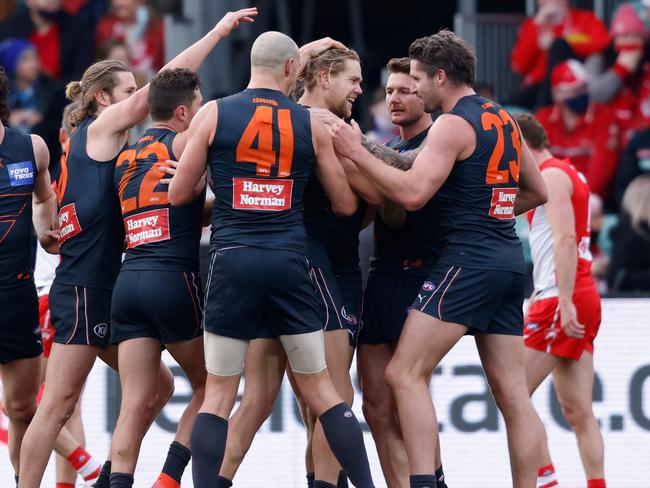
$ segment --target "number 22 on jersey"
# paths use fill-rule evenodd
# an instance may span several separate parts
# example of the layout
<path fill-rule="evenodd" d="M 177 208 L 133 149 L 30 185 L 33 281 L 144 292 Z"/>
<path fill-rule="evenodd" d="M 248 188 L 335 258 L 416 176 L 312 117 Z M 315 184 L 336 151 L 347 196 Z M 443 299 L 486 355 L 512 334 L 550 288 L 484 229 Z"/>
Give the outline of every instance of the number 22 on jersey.
<path fill-rule="evenodd" d="M 117 161 L 117 167 L 128 165 L 120 180 L 118 191 L 122 212 L 126 213 L 136 209 L 151 206 L 164 205 L 168 203 L 167 191 L 154 191 L 156 186 L 159 184 L 162 174 L 159 169 L 170 157 L 167 147 L 162 143 L 158 142 L 154 142 L 136 152 L 134 149 L 128 149 L 120 154 Z M 144 159 L 153 155 L 157 160 L 146 173 L 142 178 L 137 196 L 128 198 L 124 198 L 125 191 L 134 174 L 136 167 L 136 161 Z"/>

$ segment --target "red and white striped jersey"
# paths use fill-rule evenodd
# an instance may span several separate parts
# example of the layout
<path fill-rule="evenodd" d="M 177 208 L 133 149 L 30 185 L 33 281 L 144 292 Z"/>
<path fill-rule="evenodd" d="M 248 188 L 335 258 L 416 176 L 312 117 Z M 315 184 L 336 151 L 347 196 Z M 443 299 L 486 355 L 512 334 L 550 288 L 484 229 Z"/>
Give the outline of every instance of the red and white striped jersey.
<path fill-rule="evenodd" d="M 540 171 L 551 168 L 557 168 L 565 172 L 571 180 L 573 189 L 571 200 L 574 214 L 575 229 L 578 258 L 576 280 L 574 292 L 595 286 L 591 273 L 592 256 L 590 250 L 590 213 L 589 196 L 590 192 L 584 176 L 567 160 L 549 158 L 540 165 Z M 528 212 L 527 217 L 530 227 L 529 237 L 534 268 L 533 273 L 535 297 L 539 299 L 558 296 L 554 255 L 554 239 L 546 211 L 544 206 L 540 206 Z"/>

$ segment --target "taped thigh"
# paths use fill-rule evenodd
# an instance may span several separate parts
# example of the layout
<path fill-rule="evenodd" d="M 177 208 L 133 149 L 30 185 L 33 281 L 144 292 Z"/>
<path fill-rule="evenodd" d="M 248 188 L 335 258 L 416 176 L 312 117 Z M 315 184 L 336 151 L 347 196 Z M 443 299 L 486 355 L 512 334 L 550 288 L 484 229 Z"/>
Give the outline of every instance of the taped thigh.
<path fill-rule="evenodd" d="M 244 367 L 244 362 L 249 343 L 248 340 L 234 338 L 218 335 L 204 330 L 204 349 L 206 369 L 208 373 L 219 376 L 232 376 L 242 374 Z"/>
<path fill-rule="evenodd" d="M 324 333 L 321 329 L 313 332 L 293 335 L 282 335 L 279 338 L 284 348 L 293 372 L 301 374 L 313 374 L 322 371 L 326 368 Z"/>

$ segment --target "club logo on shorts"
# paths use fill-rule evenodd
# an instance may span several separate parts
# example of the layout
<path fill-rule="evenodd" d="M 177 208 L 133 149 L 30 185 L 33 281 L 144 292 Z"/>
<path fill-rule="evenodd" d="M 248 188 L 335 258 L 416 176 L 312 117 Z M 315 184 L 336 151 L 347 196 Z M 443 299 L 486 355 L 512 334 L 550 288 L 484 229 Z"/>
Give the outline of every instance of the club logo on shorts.
<path fill-rule="evenodd" d="M 75 202 L 61 207 L 58 214 L 60 241 L 61 244 L 71 237 L 80 233 L 82 229 L 76 212 L 76 207 Z"/>
<path fill-rule="evenodd" d="M 422 286 L 422 290 L 427 291 L 431 291 L 434 289 L 435 285 L 430 281 L 425 281 Z"/>
<path fill-rule="evenodd" d="M 341 316 L 351 325 L 357 325 L 357 319 L 356 315 L 352 314 L 347 314 L 345 307 L 344 305 L 341 309 Z"/>
<path fill-rule="evenodd" d="M 30 185 L 34 183 L 34 170 L 32 161 L 25 161 L 11 164 L 7 164 L 7 168 L 9 176 L 9 180 L 12 187 L 17 186 Z"/>
<path fill-rule="evenodd" d="M 531 322 L 526 325 L 526 329 L 530 331 L 534 331 L 538 329 L 539 329 L 539 325 L 540 324 Z"/>
<path fill-rule="evenodd" d="M 353 413 L 349 410 L 345 412 L 344 411 L 344 416 L 347 418 L 351 418 L 353 417 Z"/>
<path fill-rule="evenodd" d="M 108 325 L 105 323 L 101 323 L 94 326 L 93 330 L 96 335 L 101 338 L 105 338 L 108 331 Z"/>
<path fill-rule="evenodd" d="M 292 196 L 293 180 L 273 179 L 263 179 L 233 178 L 233 201 L 232 208 L 244 210 L 279 211 L 289 210 L 291 208 Z"/>

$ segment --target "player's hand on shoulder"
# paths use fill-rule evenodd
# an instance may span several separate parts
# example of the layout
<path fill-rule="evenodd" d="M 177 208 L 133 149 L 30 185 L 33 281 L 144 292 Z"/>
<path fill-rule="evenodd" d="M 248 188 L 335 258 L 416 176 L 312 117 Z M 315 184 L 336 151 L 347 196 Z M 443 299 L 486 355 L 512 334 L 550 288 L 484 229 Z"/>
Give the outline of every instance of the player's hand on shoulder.
<path fill-rule="evenodd" d="M 359 150 L 363 148 L 361 144 L 361 137 L 362 133 L 357 123 L 352 119 L 350 125 L 342 121 L 334 130 L 333 140 L 335 151 L 341 155 L 349 158 L 354 161 Z"/>
<path fill-rule="evenodd" d="M 217 24 L 214 29 L 222 37 L 228 36 L 234 29 L 238 27 L 241 22 L 251 23 L 254 22 L 254 17 L 258 15 L 258 11 L 256 7 L 250 7 L 227 13 Z"/>
<path fill-rule="evenodd" d="M 323 108 L 309 108 L 310 113 L 317 119 L 324 124 L 327 128 L 332 130 L 331 134 L 333 134 L 333 130 L 341 123 L 343 123 L 342 119 L 334 114 L 330 110 Z"/>
<path fill-rule="evenodd" d="M 584 337 L 585 329 L 584 325 L 583 325 L 578 322 L 576 309 L 574 304 L 570 301 L 560 301 L 560 311 L 561 325 L 564 332 L 567 336 L 577 339 L 581 339 Z"/>

